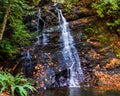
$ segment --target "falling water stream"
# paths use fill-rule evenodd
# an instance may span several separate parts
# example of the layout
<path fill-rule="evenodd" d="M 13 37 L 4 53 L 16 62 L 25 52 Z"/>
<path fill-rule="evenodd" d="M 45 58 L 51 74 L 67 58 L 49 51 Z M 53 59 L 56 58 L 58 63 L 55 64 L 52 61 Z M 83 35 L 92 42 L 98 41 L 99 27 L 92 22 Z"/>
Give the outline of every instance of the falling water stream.
<path fill-rule="evenodd" d="M 80 82 L 82 82 L 84 78 L 83 73 L 81 67 L 80 60 L 77 50 L 74 45 L 73 43 L 74 43 L 73 37 L 72 36 L 70 32 L 69 25 L 69 23 L 68 23 L 63 15 L 61 10 L 59 8 L 58 11 L 58 16 L 59 22 L 61 26 L 61 30 L 62 34 L 61 37 L 63 41 L 63 47 L 62 54 L 64 58 L 64 60 L 67 66 L 69 77 L 70 75 L 69 82 L 69 87 L 80 87 Z"/>
<path fill-rule="evenodd" d="M 40 45 L 44 46 L 42 47 L 44 50 L 44 47 L 49 46 L 50 41 L 52 41 L 51 44 L 52 42 L 54 47 L 55 43 L 55 42 L 50 39 L 51 37 L 49 36 L 53 36 L 56 32 L 58 32 L 57 36 L 59 40 L 57 41 L 58 45 L 62 46 L 59 50 L 59 47 L 57 52 L 61 54 L 61 55 L 57 57 L 59 62 L 58 69 L 62 68 L 61 69 L 62 71 L 67 69 L 67 79 L 62 76 L 59 77 L 59 81 L 57 81 L 59 87 L 62 86 L 76 87 L 80 87 L 80 83 L 84 80 L 83 72 L 82 72 L 80 60 L 77 50 L 74 45 L 74 40 L 71 34 L 69 27 L 69 23 L 68 23 L 63 15 L 61 10 L 57 8 L 56 7 L 58 14 L 58 21 L 59 25 L 51 28 L 42 30 L 41 33 L 43 34 L 39 34 L 39 27 L 41 27 L 41 25 L 40 25 L 42 21 L 41 15 L 41 11 L 39 8 L 37 15 L 37 22 L 36 20 L 37 26 L 37 30 L 38 34 L 36 43 L 32 46 L 31 47 L 32 51 L 33 49 L 34 51 L 37 46 L 35 45 Z M 32 60 L 30 49 L 28 49 L 25 54 L 26 54 L 25 59 L 25 73 L 28 73 L 25 75 L 31 75 L 30 72 L 32 72 L 33 63 Z M 49 68 L 51 67 L 44 69 L 47 75 L 43 78 L 45 79 L 46 78 L 49 82 L 48 84 L 46 81 L 45 87 L 49 85 L 50 82 L 51 84 L 56 81 L 55 80 L 56 76 L 55 78 L 53 75 L 55 75 L 55 68 Z M 53 78 L 50 81 L 49 78 L 52 74 Z M 41 41 L 41 36 L 43 37 Z M 58 58 L 60 57 L 61 59 Z M 64 83 L 62 82 L 65 81 Z M 44 25 L 43 26 L 44 28 Z M 56 30 L 58 31 L 55 31 Z M 53 32 L 55 33 L 52 33 Z"/>
<path fill-rule="evenodd" d="M 33 67 L 32 57 L 33 53 L 32 54 L 33 49 L 35 52 L 35 48 L 40 46 L 36 46 L 40 44 L 44 46 L 45 46 L 51 43 L 50 38 L 51 34 L 52 35 L 54 34 L 51 32 L 56 32 L 56 30 L 59 31 L 57 35 L 60 37 L 58 41 L 61 41 L 56 43 L 60 43 L 62 44 L 58 44 L 60 48 L 58 48 L 58 50 L 56 52 L 57 55 L 54 55 L 58 58 L 59 64 L 56 68 L 60 66 L 62 66 L 61 69 L 67 68 L 67 73 L 68 75 L 66 83 L 60 82 L 60 86 L 63 88 L 56 88 L 45 90 L 42 90 L 38 92 L 35 93 L 38 94 L 34 96 L 38 96 L 75 96 L 120 96 L 120 92 L 115 92 L 113 91 L 112 93 L 110 92 L 103 93 L 103 91 L 97 91 L 91 88 L 86 89 L 78 88 L 80 87 L 80 83 L 84 80 L 83 70 L 82 72 L 81 64 L 77 49 L 74 45 L 74 39 L 69 28 L 69 23 L 68 23 L 63 15 L 61 10 L 59 9 L 57 9 L 58 15 L 58 19 L 59 25 L 51 28 L 42 30 L 42 34 L 41 34 L 43 37 L 42 41 L 39 33 L 37 37 L 36 36 L 37 40 L 34 45 L 34 46 L 31 47 L 31 49 L 26 50 L 23 57 L 25 69 L 25 74 L 26 76 L 30 76 L 32 75 Z M 44 64 L 44 69 L 46 73 L 46 75 L 39 78 L 39 82 L 46 80 L 44 88 L 45 89 L 49 86 L 50 82 L 51 84 L 55 83 L 55 77 L 54 77 L 56 73 L 55 72 L 55 68 L 51 68 L 46 64 Z M 40 8 L 37 15 L 38 18 L 37 23 L 37 31 L 39 31 L 40 21 L 39 21 L 41 18 L 41 13 Z M 64 85 L 67 86 L 69 86 L 69 88 L 64 87 Z M 39 49 L 37 52 L 39 53 Z M 55 43 L 54 41 L 51 42 Z M 60 57 L 59 55 L 60 52 Z M 52 48 L 51 50 L 53 50 Z M 61 79 L 60 77 L 59 79 Z"/>

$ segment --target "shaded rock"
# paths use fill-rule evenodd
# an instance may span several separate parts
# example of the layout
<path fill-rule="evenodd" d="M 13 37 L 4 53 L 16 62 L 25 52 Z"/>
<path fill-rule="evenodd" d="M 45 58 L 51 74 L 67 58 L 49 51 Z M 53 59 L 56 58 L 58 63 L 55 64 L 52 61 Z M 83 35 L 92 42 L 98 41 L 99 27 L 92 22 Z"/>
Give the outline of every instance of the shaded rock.
<path fill-rule="evenodd" d="M 83 27 L 85 27 L 85 25 L 93 21 L 95 17 L 93 15 L 92 17 L 84 18 L 75 20 L 70 22 L 70 27 L 72 30 L 79 29 Z"/>
<path fill-rule="evenodd" d="M 74 13 L 80 17 L 78 18 L 81 18 L 91 16 L 95 15 L 95 13 L 93 11 L 86 8 L 83 9 L 85 10 L 74 10 L 73 8 Z"/>
<path fill-rule="evenodd" d="M 43 6 L 47 5 L 52 2 L 52 0 L 40 0 L 40 4 L 38 5 Z"/>
<path fill-rule="evenodd" d="M 79 16 L 73 12 L 69 13 L 65 13 L 65 15 L 64 15 L 68 22 L 69 21 L 73 21 L 79 19 Z"/>
<path fill-rule="evenodd" d="M 55 77 L 55 82 L 49 86 L 49 88 L 56 87 L 63 87 L 68 86 L 67 77 L 68 79 L 68 70 L 66 69 L 61 71 L 57 73 L 56 73 L 54 77 Z"/>
<path fill-rule="evenodd" d="M 58 3 L 54 3 L 54 5 L 53 5 L 55 8 L 62 9 L 62 4 Z"/>
<path fill-rule="evenodd" d="M 64 15 L 67 20 L 67 21 L 71 21 L 75 20 L 86 17 L 94 16 L 95 14 L 95 12 L 86 8 L 80 9 L 78 9 L 75 5 L 71 10 L 71 12 L 64 12 Z M 63 9 L 63 11 L 64 11 L 64 10 Z"/>

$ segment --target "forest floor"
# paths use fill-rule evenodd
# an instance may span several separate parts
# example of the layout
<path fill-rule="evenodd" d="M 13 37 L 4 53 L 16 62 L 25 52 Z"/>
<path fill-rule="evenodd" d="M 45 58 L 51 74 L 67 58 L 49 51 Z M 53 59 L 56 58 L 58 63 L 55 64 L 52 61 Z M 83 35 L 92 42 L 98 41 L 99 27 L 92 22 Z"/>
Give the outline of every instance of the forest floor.
<path fill-rule="evenodd" d="M 83 50 L 80 52 L 81 56 L 81 61 L 86 70 L 85 74 L 86 76 L 86 81 L 90 83 L 92 85 L 100 88 L 101 89 L 107 90 L 110 89 L 117 89 L 117 91 L 120 87 L 120 59 L 117 55 L 116 57 L 115 49 L 113 48 L 120 48 L 120 39 L 117 35 L 113 34 L 106 33 L 112 38 L 109 39 L 113 41 L 111 43 L 108 38 L 107 36 L 107 41 L 105 41 L 104 43 L 100 42 L 99 38 L 95 37 L 95 36 L 87 38 L 86 43 L 87 41 L 88 45 L 83 46 Z M 106 44 L 105 42 L 106 42 L 108 43 Z M 119 52 L 120 52 L 120 51 L 116 51 Z M 104 35 L 103 36 L 104 38 Z"/>

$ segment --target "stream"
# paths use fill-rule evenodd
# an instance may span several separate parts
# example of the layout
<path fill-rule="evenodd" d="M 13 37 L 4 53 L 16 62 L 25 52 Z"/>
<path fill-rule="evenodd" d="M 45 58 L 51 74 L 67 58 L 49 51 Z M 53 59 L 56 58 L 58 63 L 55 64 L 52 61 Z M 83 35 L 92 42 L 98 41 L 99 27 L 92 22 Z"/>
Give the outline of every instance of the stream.
<path fill-rule="evenodd" d="M 68 77 L 69 81 L 68 79 L 69 85 L 68 83 L 69 87 L 80 87 L 79 83 L 80 85 L 80 81 L 81 83 L 84 79 L 84 78 L 80 62 L 80 60 L 77 50 L 73 44 L 74 44 L 74 40 L 70 32 L 69 25 L 69 23 L 68 23 L 63 15 L 61 10 L 59 8 L 58 10 L 58 20 L 61 25 L 61 32 L 62 32 L 61 36 L 63 44 L 62 55 L 63 55 L 63 59 L 67 67 L 67 70 L 70 70 L 68 71 L 69 79 Z"/>
<path fill-rule="evenodd" d="M 100 90 L 102 91 L 98 90 L 97 90 L 93 88 L 88 88 L 84 89 L 80 88 L 54 88 L 56 89 L 43 90 L 39 91 L 39 93 L 34 96 L 120 96 L 120 91 L 114 90 L 104 91 Z"/>

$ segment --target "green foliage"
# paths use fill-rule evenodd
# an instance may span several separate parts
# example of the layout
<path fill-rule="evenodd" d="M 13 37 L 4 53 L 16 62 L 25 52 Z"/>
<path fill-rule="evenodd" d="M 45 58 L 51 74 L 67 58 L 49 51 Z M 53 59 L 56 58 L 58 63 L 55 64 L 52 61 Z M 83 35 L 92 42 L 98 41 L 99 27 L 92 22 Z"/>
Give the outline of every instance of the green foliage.
<path fill-rule="evenodd" d="M 115 48 L 113 48 L 115 53 L 118 58 L 120 58 L 120 48 L 116 46 L 113 47 Z"/>
<path fill-rule="evenodd" d="M 74 3 L 80 1 L 78 0 L 65 0 L 65 2 L 67 2 Z"/>
<path fill-rule="evenodd" d="M 116 19 L 112 22 L 108 22 L 106 23 L 109 28 L 110 26 L 110 29 L 116 28 L 115 32 L 116 30 L 119 35 L 120 33 L 120 26 L 119 28 L 120 24 L 120 19 L 118 18 Z"/>
<path fill-rule="evenodd" d="M 0 49 L 1 57 L 0 58 L 4 58 L 2 57 L 4 53 L 4 56 L 5 54 L 9 57 L 6 58 L 13 56 L 12 55 L 17 52 L 17 48 L 14 46 L 12 46 L 11 41 L 10 43 L 9 39 L 6 38 L 3 40 L 2 41 L 0 44 L 0 47 L 1 51 Z M 5 57 L 6 57 L 7 56 L 5 56 Z"/>
<path fill-rule="evenodd" d="M 107 22 L 108 27 L 109 26 L 113 26 L 112 27 L 119 25 L 120 25 L 120 19 L 119 18 L 115 20 L 113 21 L 115 22 L 109 22 L 111 23 Z"/>
<path fill-rule="evenodd" d="M 75 3 L 79 1 L 80 0 L 51 0 L 54 2 L 63 3 L 64 11 L 68 13 L 70 13 L 72 8 L 72 3 Z"/>
<path fill-rule="evenodd" d="M 0 43 L 0 54 L 1 54 L 0 58 L 4 59 L 3 58 L 5 57 L 6 58 L 7 56 L 8 59 L 14 56 L 16 52 L 17 53 L 19 49 L 19 47 L 26 46 L 30 45 L 31 41 L 30 43 L 31 34 L 27 31 L 25 30 L 25 26 L 22 22 L 21 20 L 17 19 L 16 19 L 15 23 L 14 23 L 11 25 L 10 25 L 12 29 L 13 32 L 9 35 L 8 34 L 8 38 L 7 36 L 3 38 L 3 39 Z M 4 54 L 4 57 L 3 56 Z"/>
<path fill-rule="evenodd" d="M 88 31 L 91 32 L 89 31 L 93 32 L 93 28 L 89 27 L 88 27 L 84 29 L 86 30 L 84 31 Z"/>
<path fill-rule="evenodd" d="M 4 59 L 3 58 L 5 57 L 6 58 L 7 56 L 8 59 L 13 57 L 19 50 L 19 47 L 26 46 L 30 45 L 31 43 L 30 39 L 32 38 L 32 34 L 31 34 L 27 31 L 25 30 L 25 26 L 22 22 L 21 20 L 17 19 L 14 24 L 10 25 L 13 31 L 9 38 L 5 37 L 3 39 L 0 43 L 0 54 L 1 54 L 0 58 Z M 4 57 L 3 56 L 4 54 Z"/>
<path fill-rule="evenodd" d="M 120 6 L 120 0 L 97 0 L 96 3 L 93 3 L 92 6 L 93 7 L 96 9 L 97 9 L 97 13 L 98 13 L 100 17 L 103 17 L 107 15 L 111 16 L 114 15 L 112 16 L 119 15 L 120 15 L 119 11 L 120 9 L 119 4 Z"/>
<path fill-rule="evenodd" d="M 120 9 L 120 0 L 97 0 L 96 2 L 92 4 L 92 7 L 95 8 L 98 14 L 101 18 L 106 18 L 106 22 L 105 22 L 107 26 L 111 29 L 113 29 L 117 32 L 116 33 L 120 34 L 119 29 L 120 31 L 119 26 L 120 28 L 120 11 L 119 13 Z"/>
<path fill-rule="evenodd" d="M 2 92 L 7 89 L 10 90 L 10 91 L 12 95 L 12 96 L 16 96 L 16 94 L 20 96 L 28 96 L 28 94 L 27 90 L 30 89 L 32 91 L 36 91 L 36 89 L 32 86 L 31 86 L 29 81 L 28 80 L 24 78 L 19 75 L 15 76 L 15 77 L 11 74 L 10 73 L 1 71 L 0 74 L 0 91 Z"/>
<path fill-rule="evenodd" d="M 105 26 L 102 25 L 104 24 L 99 23 L 99 25 L 97 21 L 97 23 L 98 24 L 97 26 L 96 23 L 94 27 L 93 24 L 89 24 L 84 30 L 84 32 L 87 36 L 87 38 L 86 39 L 90 37 L 94 37 L 98 39 L 102 44 L 109 45 L 110 42 L 107 41 L 110 39 L 109 32 L 106 32 Z M 107 34 L 106 35 L 106 33 L 107 33 Z"/>
<path fill-rule="evenodd" d="M 29 4 L 29 1 L 23 0 L 12 0 L 12 2 L 10 12 L 8 19 L 7 25 L 5 30 L 3 39 L 4 40 L 0 41 L 0 60 L 1 58 L 3 59 L 7 57 L 7 59 L 8 59 L 15 55 L 16 51 L 17 53 L 19 49 L 19 47 L 23 46 L 27 46 L 31 44 L 30 39 L 32 38 L 31 35 L 33 35 L 29 33 L 29 30 L 28 32 L 26 26 L 23 22 L 23 16 L 26 15 L 30 15 L 35 13 L 32 11 L 28 11 L 34 8 L 34 6 L 27 5 Z M 0 21 L 2 22 L 3 20 L 6 8 L 7 8 L 8 0 L 0 0 Z M 1 27 L 1 23 L 0 25 Z M 4 54 L 4 58 L 3 56 Z"/>
<path fill-rule="evenodd" d="M 72 8 L 72 4 L 70 3 L 66 3 L 65 2 L 64 7 L 65 12 L 70 13 Z"/>
<path fill-rule="evenodd" d="M 93 28 L 89 26 L 84 29 L 85 33 L 89 36 L 93 36 L 95 33 Z"/>
<path fill-rule="evenodd" d="M 13 4 L 11 6 L 11 11 L 10 16 L 11 18 L 9 19 L 13 21 L 11 21 L 13 24 L 17 17 L 17 19 L 22 19 L 22 16 L 26 14 L 26 15 L 32 13 L 28 10 L 30 10 L 34 8 L 34 6 L 29 6 L 25 0 L 13 0 Z"/>
<path fill-rule="evenodd" d="M 13 29 L 13 34 L 12 35 L 14 42 L 15 43 L 19 45 L 20 46 L 30 45 L 29 44 L 29 40 L 31 36 L 29 32 L 25 30 L 25 26 L 26 27 L 22 22 L 22 21 L 18 19 L 11 25 L 10 25 Z M 26 42 L 26 43 L 25 44 L 25 42 Z"/>

